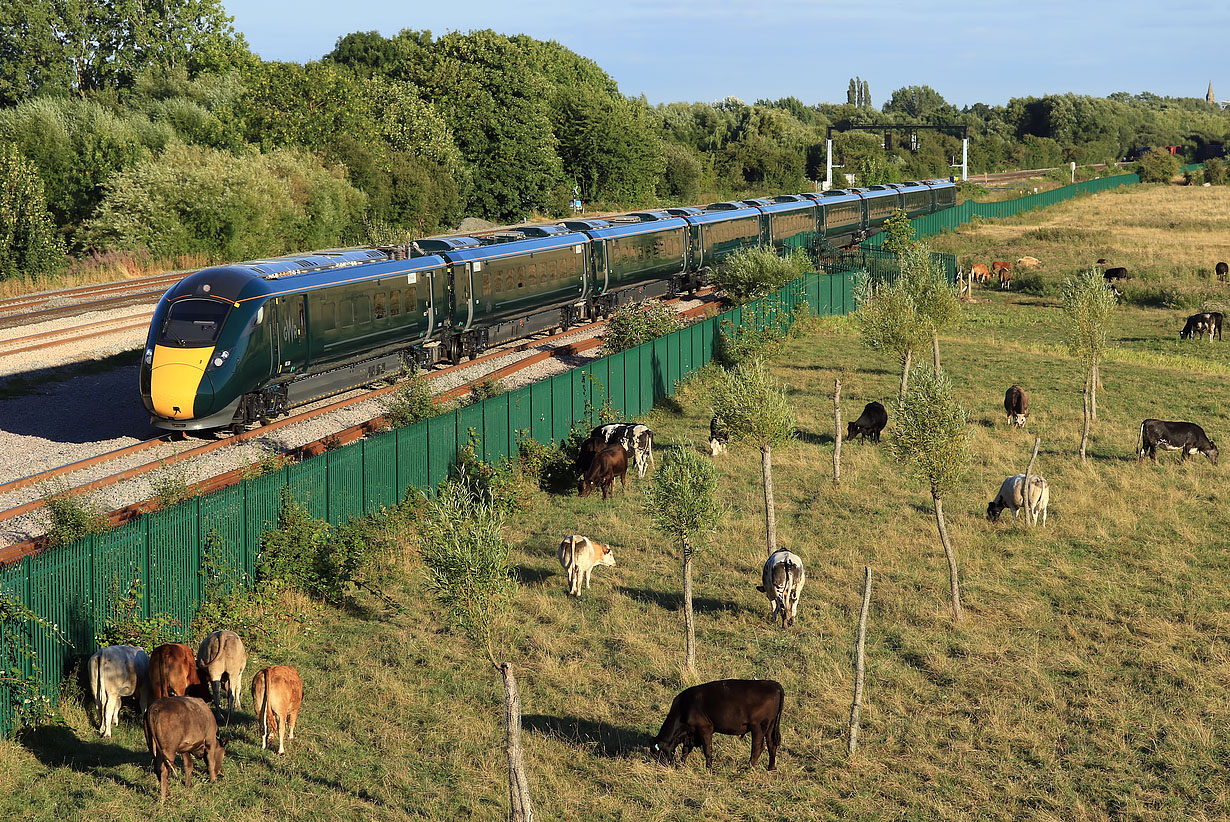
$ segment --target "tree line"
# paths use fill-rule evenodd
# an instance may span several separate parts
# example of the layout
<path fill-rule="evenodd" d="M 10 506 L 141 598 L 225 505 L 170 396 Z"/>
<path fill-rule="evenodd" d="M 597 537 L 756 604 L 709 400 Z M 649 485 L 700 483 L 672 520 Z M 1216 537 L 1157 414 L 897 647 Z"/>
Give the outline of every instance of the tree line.
<path fill-rule="evenodd" d="M 971 127 L 971 169 L 986 171 L 1115 160 L 1138 145 L 1180 145 L 1192 157 L 1227 138 L 1230 116 L 1203 100 L 1120 94 L 1103 99 L 1068 94 L 957 108 L 928 86 L 901 87 L 876 110 L 866 80 L 850 80 L 845 103 L 806 104 L 797 99 L 653 104 L 624 96 L 602 67 L 554 42 L 484 30 L 433 36 L 429 31 L 355 32 L 339 38 L 332 52 L 305 64 L 263 61 L 252 53 L 219 0 L 196 0 L 150 8 L 131 0 L 86 7 L 68 0 L 30 0 L 0 14 L 0 279 L 50 273 L 93 252 L 116 251 L 162 260 L 234 260 L 347 243 L 391 243 L 452 229 L 464 215 L 507 223 L 538 213 L 561 216 L 575 194 L 596 207 L 616 209 L 759 193 L 810 190 L 825 171 L 825 130 L 836 126 L 835 158 L 863 184 L 948 175 L 961 146 L 955 138 L 930 132 L 886 147 L 876 127 L 887 123 L 963 123 Z"/>

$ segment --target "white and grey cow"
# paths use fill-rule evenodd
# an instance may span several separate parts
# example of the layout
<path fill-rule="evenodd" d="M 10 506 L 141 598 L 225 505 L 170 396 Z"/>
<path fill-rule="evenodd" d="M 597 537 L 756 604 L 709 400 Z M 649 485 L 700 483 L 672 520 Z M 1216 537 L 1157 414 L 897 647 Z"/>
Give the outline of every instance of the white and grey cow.
<path fill-rule="evenodd" d="M 142 714 L 146 711 L 151 701 L 151 692 L 149 678 L 149 656 L 142 648 L 129 645 L 116 645 L 101 649 L 92 655 L 87 664 L 89 686 L 100 714 L 99 736 L 110 738 L 112 734 L 112 727 L 118 723 L 121 699 L 126 696 L 137 696 Z"/>
<path fill-rule="evenodd" d="M 624 447 L 637 471 L 638 478 L 643 478 L 649 467 L 655 465 L 652 448 L 653 432 L 647 425 L 633 423 L 614 423 L 596 427 L 591 433 L 589 440 L 608 444 L 618 444 Z"/>
<path fill-rule="evenodd" d="M 226 678 L 229 703 L 228 720 L 235 707 L 240 707 L 241 681 L 247 660 L 246 650 L 239 635 L 230 630 L 219 630 L 209 634 L 202 640 L 197 653 L 198 668 L 204 672 L 203 680 L 211 683 L 213 703 L 216 710 L 221 712 L 221 702 L 220 691 L 223 678 Z"/>
<path fill-rule="evenodd" d="M 798 604 L 805 581 L 805 571 L 801 558 L 786 549 L 779 549 L 767 558 L 762 571 L 762 585 L 757 587 L 772 603 L 770 616 L 771 620 L 780 615 L 783 627 L 793 624 L 797 615 Z"/>
<path fill-rule="evenodd" d="M 997 522 L 1002 511 L 1006 508 L 1010 508 L 1015 519 L 1019 511 L 1026 508 L 1024 492 L 1025 474 L 1016 474 L 1006 478 L 994 500 L 987 504 L 987 519 L 993 522 Z M 1030 515 L 1035 522 L 1041 514 L 1041 522 L 1045 527 L 1049 502 L 1049 485 L 1041 475 L 1031 473 L 1029 495 Z"/>

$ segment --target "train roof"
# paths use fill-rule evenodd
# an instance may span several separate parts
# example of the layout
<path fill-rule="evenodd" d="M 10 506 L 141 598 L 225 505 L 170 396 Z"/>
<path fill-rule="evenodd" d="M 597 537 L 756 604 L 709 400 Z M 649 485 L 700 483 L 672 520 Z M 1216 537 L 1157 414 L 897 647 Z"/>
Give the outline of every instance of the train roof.
<path fill-rule="evenodd" d="M 801 198 L 796 200 L 777 202 L 771 202 L 759 207 L 763 212 L 770 213 L 791 212 L 804 210 L 809 211 L 815 208 L 815 204 L 813 201 Z"/>
<path fill-rule="evenodd" d="M 707 210 L 700 214 L 687 217 L 688 222 L 694 224 L 706 224 L 750 217 L 758 217 L 762 213 L 759 209 L 751 207 L 742 207 L 737 209 L 711 211 Z"/>
<path fill-rule="evenodd" d="M 494 244 L 461 248 L 444 252 L 441 256 L 451 263 L 479 262 L 523 254 L 554 250 L 567 247 L 584 245 L 588 240 L 584 235 L 572 232 L 547 237 L 529 238 Z"/>
<path fill-rule="evenodd" d="M 698 215 L 703 213 L 703 209 L 696 207 L 678 207 L 666 209 L 667 213 L 673 216 L 685 217 Z"/>
<path fill-rule="evenodd" d="M 668 217 L 660 220 L 618 225 L 596 229 L 586 232 L 591 237 L 595 239 L 611 239 L 665 231 L 686 227 L 689 223 L 681 217 Z"/>
<path fill-rule="evenodd" d="M 528 238 L 534 238 L 552 236 L 569 233 L 569 229 L 563 226 L 552 224 L 536 224 L 532 225 L 521 225 L 511 227 L 508 231 L 520 234 Z"/>
<path fill-rule="evenodd" d="M 850 192 L 845 190 L 831 190 L 824 193 L 823 198 L 819 201 L 821 205 L 827 205 L 848 202 L 857 202 L 863 199 L 859 194 Z"/>

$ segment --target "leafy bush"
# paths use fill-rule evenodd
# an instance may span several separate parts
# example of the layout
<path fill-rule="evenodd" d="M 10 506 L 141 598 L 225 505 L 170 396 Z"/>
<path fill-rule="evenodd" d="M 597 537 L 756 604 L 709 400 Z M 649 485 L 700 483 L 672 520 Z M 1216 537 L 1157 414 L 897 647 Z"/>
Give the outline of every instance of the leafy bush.
<path fill-rule="evenodd" d="M 469 442 L 459 450 L 451 477 L 444 482 L 459 481 L 472 495 L 476 503 L 481 499 L 488 499 L 500 514 L 514 514 L 524 506 L 524 498 L 521 483 L 508 460 L 502 460 L 498 463 L 488 463 L 478 456 L 479 439 L 475 431 L 471 430 Z"/>
<path fill-rule="evenodd" d="M 143 587 L 140 575 L 134 575 L 126 590 L 122 590 L 123 581 L 114 577 L 110 584 L 110 593 L 113 603 L 111 612 L 96 635 L 94 640 L 102 647 L 123 644 L 133 645 L 151 651 L 159 645 L 184 640 L 182 627 L 177 619 L 165 614 L 156 615 L 146 618 L 141 616 L 142 609 Z"/>
<path fill-rule="evenodd" d="M 1042 275 L 1035 270 L 1029 270 L 1021 269 L 1013 274 L 1013 288 L 1025 293 L 1042 296 L 1052 293 L 1053 289 L 1047 286 Z"/>
<path fill-rule="evenodd" d="M 50 484 L 43 488 L 41 497 L 50 522 L 46 537 L 51 546 L 70 545 L 91 534 L 105 532 L 110 526 L 105 512 L 82 495 L 69 493 L 66 484 L 61 482 Z"/>
<path fill-rule="evenodd" d="M 1204 180 L 1212 185 L 1225 185 L 1227 182 L 1227 167 L 1225 162 L 1218 158 L 1212 158 L 1204 162 Z"/>
<path fill-rule="evenodd" d="M 159 509 L 167 509 L 173 507 L 191 496 L 189 489 L 189 475 L 183 462 L 168 463 L 160 460 L 158 470 L 151 477 L 151 487 Z"/>
<path fill-rule="evenodd" d="M 405 427 L 441 413 L 445 410 L 444 406 L 435 404 L 431 390 L 423 376 L 416 371 L 410 375 L 403 385 L 383 398 L 383 414 L 389 425 L 395 428 Z"/>
<path fill-rule="evenodd" d="M 38 631 L 58 642 L 66 642 L 58 627 L 35 613 L 15 597 L 0 593 L 0 704 L 5 709 L 1 712 L 13 718 L 16 728 L 40 724 L 53 716 L 53 710 L 40 685 L 42 674 L 33 640 L 34 633 Z M 22 672 L 27 665 L 31 671 L 28 675 Z"/>
<path fill-rule="evenodd" d="M 466 398 L 464 405 L 473 405 L 488 399 L 499 396 L 507 392 L 507 386 L 500 380 L 486 377 L 473 384 L 471 392 Z"/>
<path fill-rule="evenodd" d="M 1181 172 L 1181 166 L 1179 158 L 1162 149 L 1154 148 L 1143 156 L 1137 164 L 1137 171 L 1142 182 L 1152 182 L 1167 183 Z"/>
<path fill-rule="evenodd" d="M 574 427 L 568 436 L 556 447 L 541 443 L 531 437 L 528 431 L 521 430 L 516 433 L 520 468 L 523 477 L 537 484 L 540 489 L 549 493 L 564 494 L 576 488 L 578 476 L 575 470 L 575 463 L 580 444 L 586 440 L 590 432 L 589 427 Z"/>
<path fill-rule="evenodd" d="M 739 251 L 728 257 L 715 273 L 714 283 L 736 302 L 745 302 L 771 293 L 804 273 L 813 270 L 814 266 L 805 252 L 798 250 L 785 257 L 780 257 L 770 248 L 758 247 Z"/>
<path fill-rule="evenodd" d="M 47 207 L 43 184 L 36 167 L 22 156 L 15 146 L 0 144 L 0 280 L 15 278 L 33 278 L 56 272 L 65 262 L 65 246 L 56 231 Z"/>
<path fill-rule="evenodd" d="M 731 369 L 745 362 L 770 356 L 778 350 L 785 337 L 786 329 L 780 328 L 774 324 L 763 324 L 745 310 L 743 325 L 736 326 L 728 320 L 722 321 L 719 327 L 717 343 L 713 359 L 724 368 Z"/>
<path fill-rule="evenodd" d="M 613 313 L 607 323 L 607 328 L 603 336 L 603 346 L 609 354 L 619 353 L 684 327 L 685 323 L 674 309 L 657 301 L 648 301 L 623 305 Z"/>

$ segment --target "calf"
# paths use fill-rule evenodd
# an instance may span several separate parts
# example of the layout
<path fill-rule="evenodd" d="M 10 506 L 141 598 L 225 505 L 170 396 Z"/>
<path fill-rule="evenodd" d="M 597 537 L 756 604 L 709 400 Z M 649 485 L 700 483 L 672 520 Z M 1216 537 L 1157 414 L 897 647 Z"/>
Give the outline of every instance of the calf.
<path fill-rule="evenodd" d="M 1016 261 L 1017 268 L 1026 268 L 1030 269 L 1038 267 L 1041 263 L 1040 259 L 1030 256 L 1024 256 Z"/>
<path fill-rule="evenodd" d="M 582 581 L 587 589 L 590 587 L 590 576 L 595 565 L 602 565 L 613 568 L 616 564 L 611 547 L 594 542 L 582 535 L 570 535 L 561 541 L 557 553 L 559 561 L 567 574 L 569 595 L 580 597 Z"/>
<path fill-rule="evenodd" d="M 707 768 L 712 769 L 713 759 L 712 737 L 715 732 L 742 736 L 750 731 L 752 735 L 751 765 L 755 766 L 766 743 L 769 751 L 768 770 L 774 770 L 776 751 L 780 743 L 780 721 L 784 703 L 784 690 L 777 681 L 726 679 L 689 687 L 677 695 L 650 751 L 663 764 L 673 764 L 676 748 L 682 746 L 681 765 L 695 746 L 703 747 Z"/>
<path fill-rule="evenodd" d="M 169 775 L 173 769 L 176 756 L 182 755 L 185 774 L 185 787 L 191 787 L 192 756 L 199 756 L 206 761 L 211 782 L 217 782 L 225 752 L 217 737 L 217 725 L 212 713 L 204 702 L 191 697 L 165 697 L 155 700 L 145 715 L 145 734 L 149 752 L 154 758 L 154 768 L 159 775 L 161 791 L 161 802 L 165 802 L 168 792 Z"/>
<path fill-rule="evenodd" d="M 1021 428 L 1025 427 L 1029 401 L 1027 393 L 1019 385 L 1013 385 L 1005 392 L 1004 405 L 1008 423 Z"/>
<path fill-rule="evenodd" d="M 149 658 L 149 677 L 153 699 L 159 699 L 171 696 L 200 696 L 203 700 L 208 701 L 207 690 L 203 688 L 195 657 L 191 648 L 183 643 L 168 643 L 155 648 Z"/>
<path fill-rule="evenodd" d="M 767 558 L 762 570 L 762 585 L 756 587 L 772 602 L 770 617 L 771 621 L 780 613 L 783 628 L 794 623 L 797 613 L 798 604 L 805 581 L 805 570 L 801 559 L 795 554 L 784 549 L 779 549 Z"/>
<path fill-rule="evenodd" d="M 638 473 L 638 478 L 643 478 L 649 466 L 655 464 L 652 449 L 653 431 L 643 424 L 629 423 L 614 423 L 596 427 L 591 433 L 590 440 L 608 445 L 621 444 L 631 456 Z"/>
<path fill-rule="evenodd" d="M 1004 508 L 1010 508 L 1015 520 L 1019 510 L 1027 508 L 1024 492 L 1025 474 L 1016 474 L 1005 479 L 997 495 L 987 506 L 987 519 L 992 522 L 997 522 Z M 1045 527 L 1049 500 L 1049 487 L 1047 481 L 1040 475 L 1031 473 L 1027 516 L 1036 522 L 1041 514 L 1041 522 Z"/>
<path fill-rule="evenodd" d="M 579 496 L 585 497 L 596 487 L 601 488 L 604 501 L 613 491 L 613 482 L 616 477 L 620 478 L 622 487 L 626 492 L 627 452 L 622 445 L 609 445 L 594 456 L 588 469 L 582 477 Z"/>
<path fill-rule="evenodd" d="M 724 422 L 716 415 L 711 418 L 709 444 L 711 452 L 711 456 L 716 456 L 727 451 L 727 443 L 729 440 L 729 432 Z"/>
<path fill-rule="evenodd" d="M 285 753 L 284 742 L 287 737 L 293 741 L 296 722 L 303 698 L 303 688 L 302 681 L 296 669 L 290 666 L 270 666 L 258 672 L 251 682 L 251 692 L 261 727 L 263 750 L 272 736 L 271 725 L 276 725 L 279 738 L 278 754 Z"/>
<path fill-rule="evenodd" d="M 972 278 L 980 282 L 987 283 L 990 279 L 990 272 L 988 266 L 985 264 L 975 264 L 971 266 L 971 274 Z"/>
<path fill-rule="evenodd" d="M 121 697 L 137 695 L 142 714 L 147 710 L 151 699 L 149 676 L 149 657 L 143 649 L 129 645 L 116 645 L 101 649 L 90 657 L 87 664 L 89 686 L 100 714 L 99 735 L 110 739 L 112 727 L 118 723 Z"/>
<path fill-rule="evenodd" d="M 1218 262 L 1215 267 L 1216 277 L 1219 281 L 1225 282 L 1228 278 L 1228 274 L 1230 274 L 1230 267 L 1228 267 L 1227 263 L 1223 261 L 1224 262 Z"/>
<path fill-rule="evenodd" d="M 847 439 L 852 440 L 857 436 L 865 441 L 869 438 L 877 444 L 880 440 L 880 434 L 887 424 L 888 417 L 885 407 L 876 400 L 866 404 L 860 417 L 855 421 L 848 423 L 847 434 Z"/>
<path fill-rule="evenodd" d="M 1187 456 L 1201 453 L 1215 466 L 1218 460 L 1218 449 L 1213 441 L 1208 438 L 1200 426 L 1189 422 L 1165 421 L 1153 419 L 1145 419 L 1141 425 L 1138 446 L 1138 463 L 1147 455 L 1156 462 L 1156 449 L 1160 447 L 1166 450 L 1180 450 L 1182 462 Z"/>
<path fill-rule="evenodd" d="M 225 679 L 229 699 L 228 722 L 230 713 L 237 707 L 241 707 L 241 679 L 247 660 L 246 652 L 241 638 L 234 632 L 226 629 L 209 633 L 201 643 L 196 658 L 199 669 L 206 674 L 205 682 L 211 683 L 214 709 L 220 711 L 220 686 Z"/>
<path fill-rule="evenodd" d="M 992 272 L 999 277 L 1001 289 L 1010 289 L 1011 285 L 1011 263 L 1008 261 L 992 261 Z"/>
<path fill-rule="evenodd" d="M 1222 340 L 1221 332 L 1224 318 L 1222 312 L 1202 312 L 1190 316 L 1180 334 L 1180 339 L 1198 339 L 1207 333 L 1210 343 L 1215 338 Z"/>

